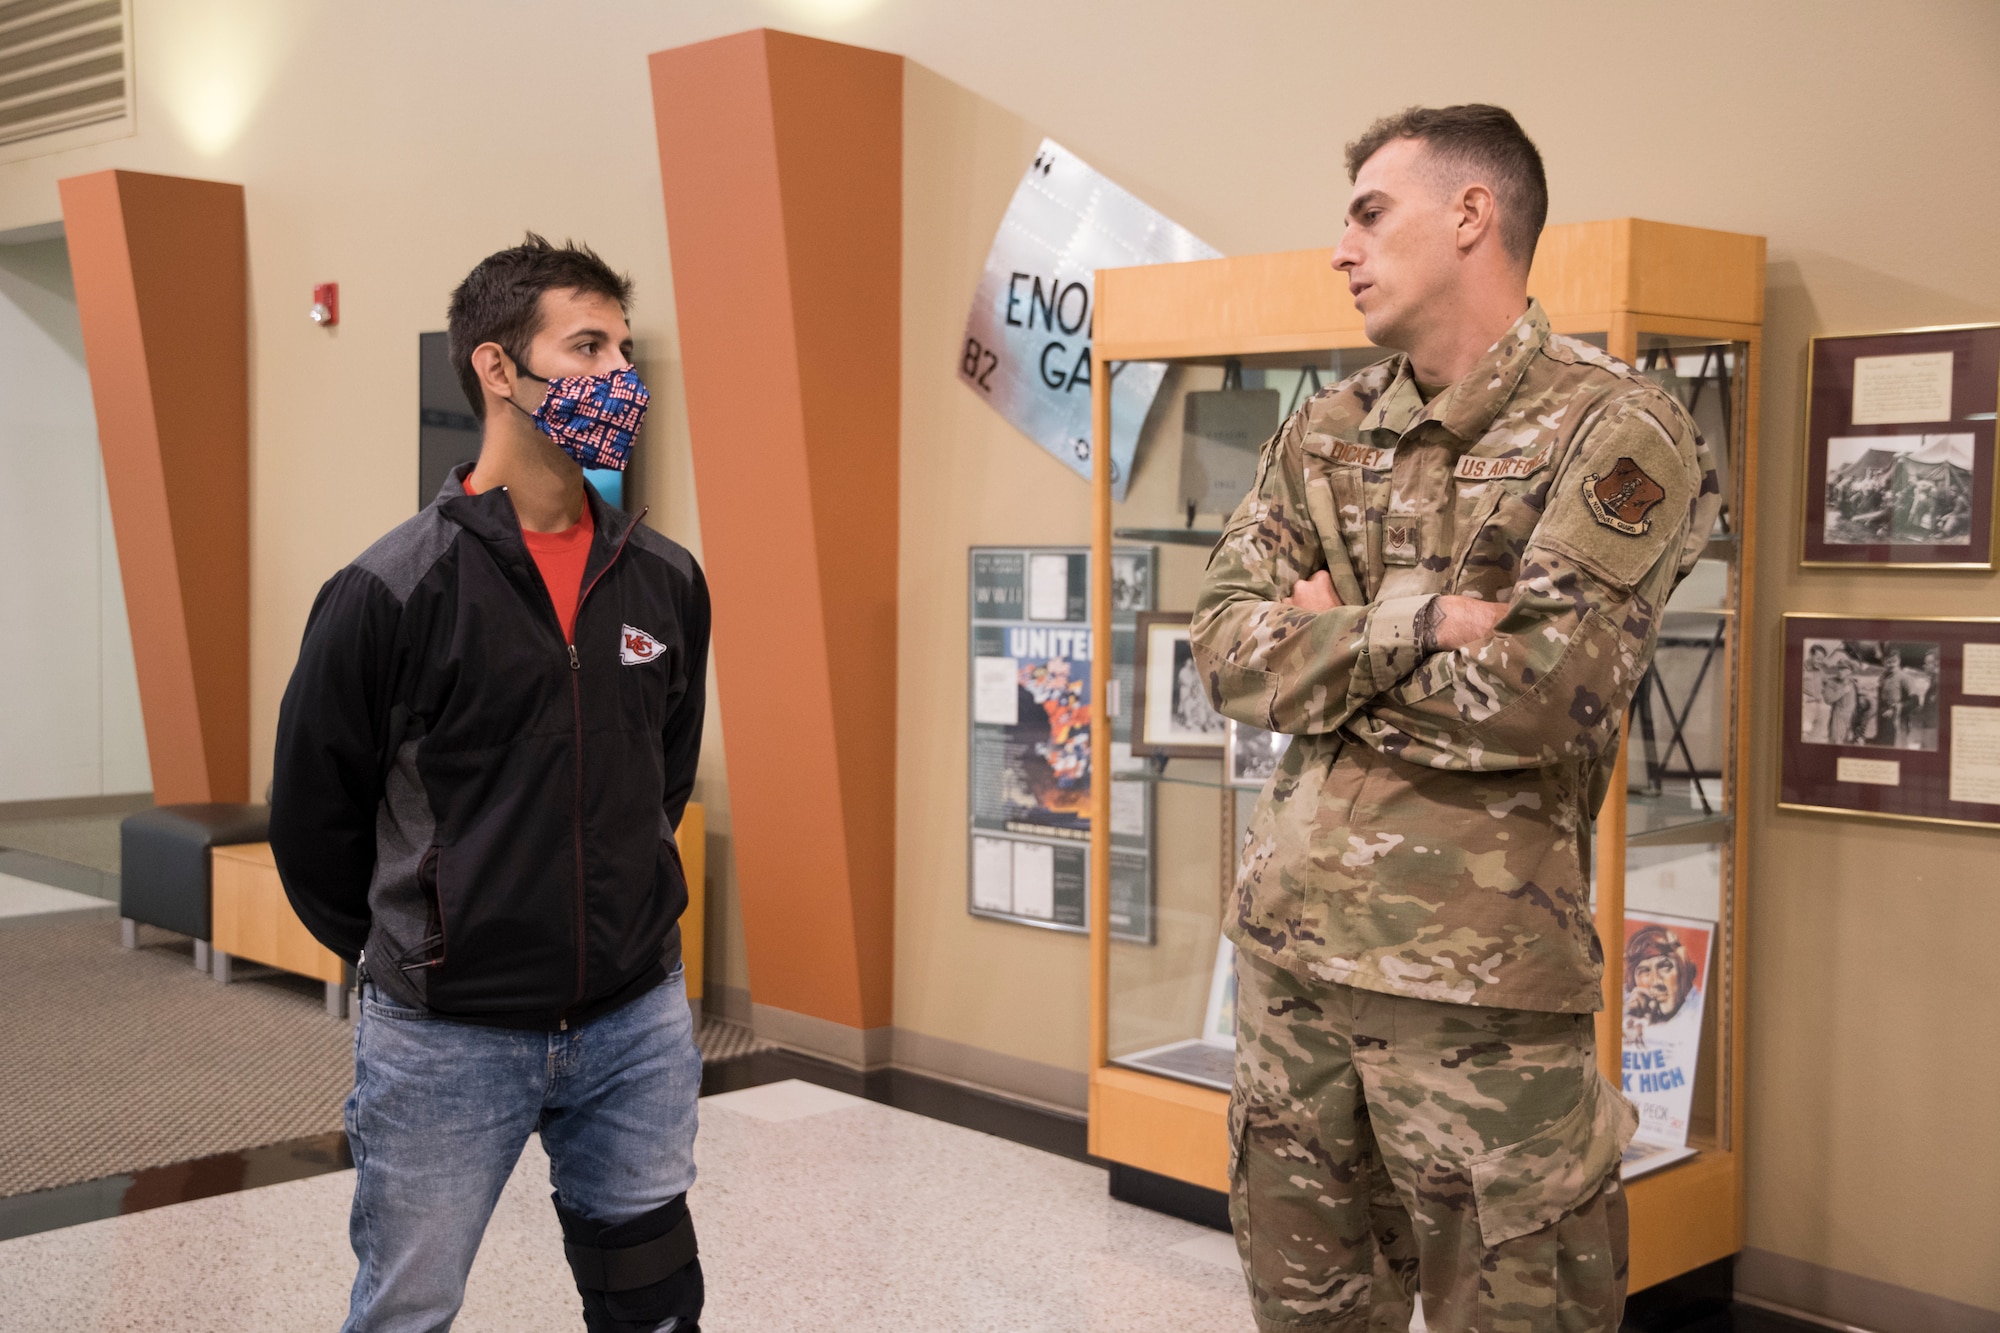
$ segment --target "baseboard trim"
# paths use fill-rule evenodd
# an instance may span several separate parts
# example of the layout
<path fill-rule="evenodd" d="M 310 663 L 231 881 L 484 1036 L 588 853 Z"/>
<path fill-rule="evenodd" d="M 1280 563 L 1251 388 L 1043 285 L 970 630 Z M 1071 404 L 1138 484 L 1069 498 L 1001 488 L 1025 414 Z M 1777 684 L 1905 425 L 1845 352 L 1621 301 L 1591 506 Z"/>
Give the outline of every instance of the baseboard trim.
<path fill-rule="evenodd" d="M 1821 1266 L 1770 1251 L 1747 1247 L 1740 1255 L 1735 1272 L 1736 1297 L 1744 1303 L 1856 1333 L 2000 1333 L 2000 1312 Z"/>
<path fill-rule="evenodd" d="M 1064 1113 L 1084 1114 L 1088 1106 L 1088 1075 L 1081 1071 L 1067 1069 L 899 1027 L 893 1029 L 891 1062 L 902 1069 L 1033 1103 Z"/>
<path fill-rule="evenodd" d="M 1108 1164 L 1110 1196 L 1115 1199 L 1227 1233 L 1232 1230 L 1226 1194 L 1121 1163 L 1112 1162 Z"/>
<path fill-rule="evenodd" d="M 890 1062 L 892 1027 L 862 1029 L 752 1001 L 750 1026 L 757 1036 L 793 1050 L 864 1072 L 885 1066 Z"/>
<path fill-rule="evenodd" d="M 748 1025 L 758 1037 L 798 1053 L 864 1072 L 893 1067 L 976 1091 L 1024 1102 L 1063 1115 L 1083 1115 L 1088 1108 L 1088 1078 L 1084 1073 L 903 1028 L 887 1027 L 864 1030 L 752 1001 L 744 990 L 712 985 L 704 997 L 704 1011 L 720 1019 Z"/>
<path fill-rule="evenodd" d="M 21 820 L 132 813 L 155 806 L 152 792 L 118 794 L 10 802 L 0 802 L 0 822 Z"/>

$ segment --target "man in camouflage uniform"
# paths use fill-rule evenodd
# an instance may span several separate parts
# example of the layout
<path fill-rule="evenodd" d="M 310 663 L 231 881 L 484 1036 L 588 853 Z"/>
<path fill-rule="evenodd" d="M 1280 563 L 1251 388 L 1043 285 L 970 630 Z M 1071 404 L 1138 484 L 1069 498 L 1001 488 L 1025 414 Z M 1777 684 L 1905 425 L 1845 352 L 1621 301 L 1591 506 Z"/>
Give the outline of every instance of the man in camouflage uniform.
<path fill-rule="evenodd" d="M 1681 406 L 1645 377 L 1588 344 L 1555 335 L 1524 284 L 1547 203 L 1539 155 L 1506 111 L 1478 106 L 1407 112 L 1379 123 L 1347 151 L 1356 190 L 1334 266 L 1345 270 L 1372 342 L 1405 351 L 1310 399 L 1264 448 L 1256 483 L 1214 550 L 1194 615 L 1193 644 L 1211 695 L 1225 715 L 1295 737 L 1253 818 L 1225 928 L 1238 948 L 1238 1057 L 1231 1113 L 1231 1212 L 1260 1329 L 1405 1330 L 1419 1289 L 1430 1330 L 1615 1330 L 1625 1291 L 1625 1212 L 1617 1165 L 1637 1117 L 1597 1070 L 1593 1028 L 1603 957 L 1588 903 L 1591 821 L 1605 795 L 1623 712 L 1650 660 L 1667 596 L 1698 557 L 1721 500 L 1713 461 Z"/>

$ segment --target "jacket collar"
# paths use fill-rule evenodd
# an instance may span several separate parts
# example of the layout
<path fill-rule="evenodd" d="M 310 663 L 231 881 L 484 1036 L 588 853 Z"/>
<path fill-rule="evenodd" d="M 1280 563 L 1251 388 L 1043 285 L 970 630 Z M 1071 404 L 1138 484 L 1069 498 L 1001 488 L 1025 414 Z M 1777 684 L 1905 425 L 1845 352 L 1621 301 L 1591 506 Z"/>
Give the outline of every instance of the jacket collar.
<path fill-rule="evenodd" d="M 1481 357 L 1468 372 L 1425 405 L 1417 389 L 1407 356 L 1399 357 L 1395 378 L 1360 424 L 1360 430 L 1385 430 L 1400 438 L 1424 421 L 1434 420 L 1467 446 L 1481 437 L 1514 394 L 1527 368 L 1549 339 L 1550 325 L 1538 301 L 1531 298 L 1526 311 Z"/>
<path fill-rule="evenodd" d="M 433 502 L 445 516 L 491 545 L 522 544 L 520 523 L 511 501 L 503 489 L 468 495 L 463 484 L 476 463 L 466 462 L 451 469 Z M 594 547 L 614 547 L 623 541 L 635 518 L 607 504 L 586 481 L 585 502 L 591 513 L 595 532 Z"/>

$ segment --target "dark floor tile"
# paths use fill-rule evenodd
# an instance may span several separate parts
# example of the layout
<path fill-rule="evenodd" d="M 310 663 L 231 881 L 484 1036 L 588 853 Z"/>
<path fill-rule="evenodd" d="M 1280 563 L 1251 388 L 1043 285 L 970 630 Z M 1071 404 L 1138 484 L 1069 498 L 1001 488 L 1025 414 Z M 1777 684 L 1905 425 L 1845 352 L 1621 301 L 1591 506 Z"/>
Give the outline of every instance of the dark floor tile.
<path fill-rule="evenodd" d="M 344 1133 L 336 1132 L 0 1199 L 0 1240 L 241 1190 L 290 1181 L 350 1168 L 353 1164 Z"/>

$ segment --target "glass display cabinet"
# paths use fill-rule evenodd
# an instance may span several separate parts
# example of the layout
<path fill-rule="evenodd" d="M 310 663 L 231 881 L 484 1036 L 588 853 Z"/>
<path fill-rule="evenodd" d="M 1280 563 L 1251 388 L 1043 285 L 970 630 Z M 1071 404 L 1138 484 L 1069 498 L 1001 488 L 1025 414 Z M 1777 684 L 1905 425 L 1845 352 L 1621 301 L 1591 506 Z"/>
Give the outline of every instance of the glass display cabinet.
<path fill-rule="evenodd" d="M 1090 1152 L 1113 1163 L 1113 1193 L 1146 1201 L 1227 1189 L 1226 1107 L 1233 1048 L 1230 954 L 1219 931 L 1241 836 L 1272 763 L 1262 734 L 1221 724 L 1182 683 L 1188 616 L 1221 525 L 1252 483 L 1258 448 L 1298 402 L 1387 354 L 1368 344 L 1344 284 L 1323 250 L 1099 271 L 1097 275 L 1092 378 L 1095 418 L 1094 655 L 1115 665 L 1097 680 L 1095 705 L 1112 724 L 1093 733 Z M 1529 284 L 1557 331 L 1590 341 L 1651 375 L 1692 413 L 1721 466 L 1725 503 L 1699 564 L 1666 607 L 1657 656 L 1627 715 L 1625 740 L 1594 837 L 1593 910 L 1607 957 L 1598 1051 L 1607 1077 L 1647 1081 L 1649 1028 L 1646 989 L 1664 953 L 1680 962 L 1682 1044 L 1700 1035 L 1687 1085 L 1641 1101 L 1649 1144 L 1627 1156 L 1635 1291 L 1738 1251 L 1742 1238 L 1747 870 L 1735 820 L 1750 731 L 1740 701 L 1746 661 L 1764 257 L 1763 238 L 1626 219 L 1547 228 Z M 1144 827 L 1152 838 L 1152 937 L 1120 938 L 1111 928 L 1110 852 L 1115 828 Z M 1133 474 L 1117 502 L 1109 466 L 1113 377 L 1131 362 L 1161 362 L 1166 374 L 1142 426 Z M 1153 547 L 1149 612 L 1112 621 L 1132 590 L 1114 586 L 1112 548 Z M 1631 999 L 1624 970 L 1629 938 L 1641 985 Z"/>

